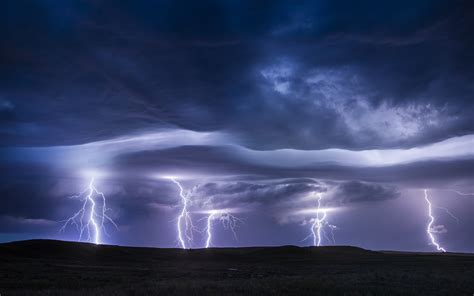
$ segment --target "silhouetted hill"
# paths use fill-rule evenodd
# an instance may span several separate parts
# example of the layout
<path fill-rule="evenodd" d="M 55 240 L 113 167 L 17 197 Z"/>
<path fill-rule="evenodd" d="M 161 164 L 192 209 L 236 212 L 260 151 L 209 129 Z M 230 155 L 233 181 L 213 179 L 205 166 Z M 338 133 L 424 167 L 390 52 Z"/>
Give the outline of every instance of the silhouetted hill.
<path fill-rule="evenodd" d="M 128 247 L 47 240 L 30 240 L 0 244 L 0 294 L 5 295 L 147 295 L 151 294 L 174 295 L 316 295 L 459 295 L 463 294 L 470 295 L 474 292 L 474 256 L 466 254 L 447 254 L 376 252 L 348 246 L 312 247 L 298 247 L 294 246 L 200 249 L 188 250 Z"/>
<path fill-rule="evenodd" d="M 5 259 L 12 258 L 29 258 L 91 262 L 95 261 L 108 262 L 148 262 L 175 259 L 186 255 L 186 260 L 209 260 L 214 259 L 237 260 L 262 260 L 279 258 L 304 259 L 319 258 L 324 260 L 342 258 L 349 256 L 361 257 L 381 255 L 375 252 L 349 246 L 335 246 L 314 248 L 310 247 L 285 246 L 277 247 L 255 247 L 233 248 L 192 249 L 186 250 L 171 248 L 158 248 L 128 247 L 109 245 L 99 245 L 84 243 L 50 240 L 27 240 L 0 244 L 0 256 Z"/>

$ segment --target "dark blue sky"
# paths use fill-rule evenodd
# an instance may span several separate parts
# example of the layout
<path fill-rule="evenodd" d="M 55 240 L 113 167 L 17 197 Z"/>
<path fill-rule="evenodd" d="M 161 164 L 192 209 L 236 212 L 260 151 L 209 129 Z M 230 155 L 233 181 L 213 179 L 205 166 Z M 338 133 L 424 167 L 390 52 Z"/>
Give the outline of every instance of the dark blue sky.
<path fill-rule="evenodd" d="M 429 229 L 441 246 L 452 251 L 474 251 L 474 195 L 459 194 L 474 192 L 474 34 L 474 6 L 468 1 L 192 1 L 48 1 L 44 0 L 6 1 L 0 4 L 0 200 L 0 241 L 33 238 L 79 239 L 74 224 L 58 233 L 65 219 L 81 208 L 81 198 L 68 198 L 86 189 L 93 176 L 97 189 L 106 194 L 110 216 L 118 225 L 105 224 L 110 236 L 103 235 L 100 242 L 165 247 L 179 246 L 177 219 L 183 207 L 177 186 L 166 176 L 172 176 L 182 183 L 188 202 L 189 218 L 195 223 L 194 242 L 186 242 L 190 247 L 202 247 L 206 239 L 206 219 L 212 211 L 227 212 L 239 218 L 236 229 L 237 241 L 217 218 L 213 222 L 213 246 L 313 245 L 311 227 L 317 220 L 318 195 L 321 199 L 322 244 L 348 244 L 374 249 L 435 251 L 426 229 L 430 221 L 423 189 L 427 189 L 435 220 Z"/>

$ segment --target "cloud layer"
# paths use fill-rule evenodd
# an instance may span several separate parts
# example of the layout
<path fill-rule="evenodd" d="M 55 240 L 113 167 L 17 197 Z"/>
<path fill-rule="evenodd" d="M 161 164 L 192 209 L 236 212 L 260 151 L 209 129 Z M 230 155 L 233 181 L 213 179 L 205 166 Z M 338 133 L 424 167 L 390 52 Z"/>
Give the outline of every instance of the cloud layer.
<path fill-rule="evenodd" d="M 191 213 L 201 220 L 211 210 L 222 209 L 248 220 L 242 227 L 244 245 L 300 243 L 315 218 L 318 193 L 323 194 L 322 206 L 339 222 L 338 231 L 346 244 L 362 243 L 360 229 L 373 229 L 374 235 L 366 237 L 367 247 L 395 246 L 401 249 L 430 249 L 424 241 L 425 204 L 419 202 L 420 189 L 431 188 L 436 203 L 458 210 L 465 222 L 454 227 L 441 213 L 435 233 L 458 249 L 467 251 L 472 244 L 469 199 L 450 190 L 473 192 L 474 138 L 474 63 L 474 44 L 470 30 L 474 25 L 473 6 L 469 1 L 444 2 L 440 1 L 361 1 L 241 2 L 203 1 L 83 1 L 3 1 L 0 5 L 0 74 L 0 234 L 37 235 L 73 239 L 73 233 L 57 236 L 55 221 L 62 221 L 78 205 L 67 197 L 81 191 L 92 176 L 108 197 L 121 230 L 109 242 L 148 245 L 175 246 L 174 221 L 181 206 L 176 186 L 164 177 L 175 176 L 189 192 Z M 411 236 L 420 240 L 392 241 L 395 235 Z M 399 221 L 397 210 L 406 214 L 406 225 Z M 220 245 L 233 245 L 236 241 L 223 239 Z"/>

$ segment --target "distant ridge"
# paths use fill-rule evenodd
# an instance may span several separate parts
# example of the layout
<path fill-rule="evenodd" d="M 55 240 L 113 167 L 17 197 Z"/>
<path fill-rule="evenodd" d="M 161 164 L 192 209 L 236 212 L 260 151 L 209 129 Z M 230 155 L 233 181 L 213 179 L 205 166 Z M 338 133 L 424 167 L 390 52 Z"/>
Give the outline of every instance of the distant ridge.
<path fill-rule="evenodd" d="M 289 245 L 282 246 L 262 247 L 221 248 L 199 249 L 160 248 L 146 247 L 137 247 L 110 245 L 97 245 L 90 243 L 43 239 L 35 239 L 4 243 L 0 243 L 0 258 L 5 260 L 26 259 L 52 260 L 90 262 L 132 262 L 139 263 L 168 260 L 180 260 L 186 258 L 186 260 L 242 260 L 246 261 L 259 260 L 272 260 L 284 258 L 292 258 L 296 260 L 327 260 L 333 262 L 342 260 L 353 261 L 381 258 L 385 256 L 405 256 L 432 255 L 456 256 L 463 255 L 470 256 L 474 254 L 438 253 L 405 252 L 389 251 L 372 251 L 352 246 L 338 246 L 304 247 Z"/>
<path fill-rule="evenodd" d="M 175 250 L 183 250 L 180 248 L 142 247 L 134 246 L 127 246 L 104 244 L 97 245 L 89 242 L 80 242 L 49 239 L 33 239 L 29 240 L 22 240 L 0 243 L 0 247 L 15 247 L 22 248 L 34 246 L 39 247 L 47 246 L 49 247 L 53 246 L 57 247 L 62 246 L 80 246 L 84 247 L 88 246 L 96 248 L 98 247 L 103 248 L 120 248 L 143 249 Z M 213 247 L 209 249 L 229 250 L 240 249 L 246 250 L 247 249 L 270 249 L 283 251 L 284 250 L 291 251 L 312 250 L 316 249 L 323 250 L 350 250 L 355 251 L 376 252 L 358 247 L 341 245 L 331 246 L 320 246 L 320 247 L 287 245 L 283 245 L 281 246 L 257 246 L 235 247 Z M 203 250 L 206 248 L 191 248 L 193 249 L 186 249 L 190 251 Z"/>
<path fill-rule="evenodd" d="M 287 257 L 332 257 L 349 256 L 353 255 L 362 256 L 367 256 L 382 255 L 377 252 L 371 251 L 356 247 L 348 246 L 301 247 L 295 246 L 255 247 L 229 248 L 191 249 L 184 250 L 176 248 L 129 247 L 127 246 L 105 245 L 97 245 L 89 243 L 41 239 L 27 240 L 4 243 L 0 244 L 0 258 L 28 258 L 70 260 L 93 261 L 97 260 L 104 261 L 139 261 L 160 260 L 185 254 L 196 259 L 209 259 L 209 257 L 223 258 L 248 257 L 262 258 Z"/>

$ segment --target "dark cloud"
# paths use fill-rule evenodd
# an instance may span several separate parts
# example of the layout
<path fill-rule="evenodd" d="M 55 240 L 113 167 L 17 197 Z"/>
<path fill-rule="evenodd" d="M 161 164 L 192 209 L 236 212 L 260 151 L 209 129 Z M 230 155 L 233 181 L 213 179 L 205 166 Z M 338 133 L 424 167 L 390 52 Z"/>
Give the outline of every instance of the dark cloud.
<path fill-rule="evenodd" d="M 52 171 L 44 167 L 28 167 L 22 166 L 17 169 L 10 167 L 10 175 L 3 178 L 4 182 L 0 186 L 0 192 L 2 207 L 0 207 L 0 233 L 27 232 L 43 233 L 49 235 L 58 235 L 61 227 L 70 216 L 82 207 L 84 200 L 77 195 L 87 189 L 89 179 L 74 172 Z M 152 180 L 121 175 L 110 178 L 101 178 L 95 182 L 98 189 L 105 194 L 109 210 L 108 214 L 124 232 L 132 225 L 151 220 L 158 215 L 173 213 L 178 209 L 180 203 L 175 186 L 164 180 Z M 74 226 L 70 225 L 66 230 L 64 236 L 73 239 L 77 239 L 78 235 Z M 110 223 L 105 226 L 111 234 L 118 232 Z"/>
<path fill-rule="evenodd" d="M 59 219 L 57 213 L 68 203 L 64 200 L 53 198 L 52 191 L 58 181 L 58 176 L 42 177 L 38 175 L 29 175 L 17 176 L 13 179 L 3 179 L 5 180 L 0 187 L 0 192 L 2 199 L 2 206 L 0 209 L 0 215 L 12 215 L 15 217 L 20 217 L 32 219 L 46 219 L 50 220 Z"/>
<path fill-rule="evenodd" d="M 358 181 L 352 181 L 348 182 L 345 182 L 337 186 L 336 192 L 334 193 L 336 201 L 342 204 L 352 203 L 369 202 L 380 201 L 397 198 L 400 194 L 396 187 L 378 184 L 362 182 Z"/>
<path fill-rule="evenodd" d="M 231 3 L 208 1 L 197 4 L 163 1 L 156 2 L 126 1 L 119 4 L 106 1 L 76 1 L 66 4 L 38 1 L 23 3 L 7 1 L 3 3 L 2 34 L 5 40 L 0 57 L 2 97 L 15 106 L 2 120 L 2 145 L 30 145 L 77 144 L 159 127 L 176 126 L 194 130 L 228 129 L 243 137 L 247 146 L 255 148 L 300 148 L 307 149 L 337 147 L 354 148 L 414 146 L 472 132 L 472 81 L 474 70 L 466 61 L 472 58 L 473 43 L 465 29 L 472 26 L 472 6 L 467 2 L 444 3 L 440 1 L 377 3 L 370 1 L 355 4 L 347 1 L 302 2 L 296 5 L 284 1 Z M 272 68 L 274 76 L 261 75 Z M 289 67 L 282 73 L 281 65 Z"/>
<path fill-rule="evenodd" d="M 49 231 L 58 225 L 57 221 L 42 219 L 35 219 L 20 217 L 10 216 L 6 215 L 4 216 L 0 216 L 0 232 L 5 233 L 19 233 L 28 232 L 32 233 L 37 232 L 44 232 Z"/>
<path fill-rule="evenodd" d="M 210 209 L 215 208 L 220 209 L 233 208 L 237 210 L 252 210 L 263 205 L 269 206 L 293 200 L 298 197 L 313 192 L 322 192 L 326 190 L 325 185 L 314 180 L 306 179 L 290 179 L 288 180 L 273 180 L 261 181 L 257 183 L 243 182 L 236 181 L 236 182 L 207 183 L 196 186 L 192 191 L 191 195 L 197 202 L 199 206 Z"/>
<path fill-rule="evenodd" d="M 474 25 L 474 7 L 470 1 L 298 1 L 125 1 L 91 0 L 62 2 L 45 0 L 7 1 L 0 3 L 0 147 L 0 232 L 47 232 L 56 227 L 48 222 L 62 220 L 77 208 L 78 202 L 67 197 L 81 190 L 91 177 L 82 170 L 105 171 L 96 181 L 107 195 L 114 218 L 122 229 L 117 242 L 147 244 L 155 230 L 160 229 L 160 245 L 173 246 L 175 213 L 181 206 L 177 186 L 162 176 L 177 175 L 192 199 L 190 206 L 196 212 L 219 208 L 236 208 L 261 221 L 262 212 L 281 222 L 302 223 L 301 210 L 306 208 L 304 223 L 314 220 L 315 192 L 324 192 L 327 204 L 342 209 L 368 210 L 388 204 L 401 204 L 412 189 L 431 188 L 435 191 L 452 188 L 469 190 L 472 183 L 474 159 L 469 149 L 472 138 L 453 138 L 474 133 L 474 62 L 474 41 L 471 29 Z M 441 217 L 442 234 L 468 233 L 469 229 L 446 232 L 450 224 Z M 348 219 L 352 221 L 358 217 L 348 211 Z M 403 148 L 399 152 L 386 149 Z"/>

